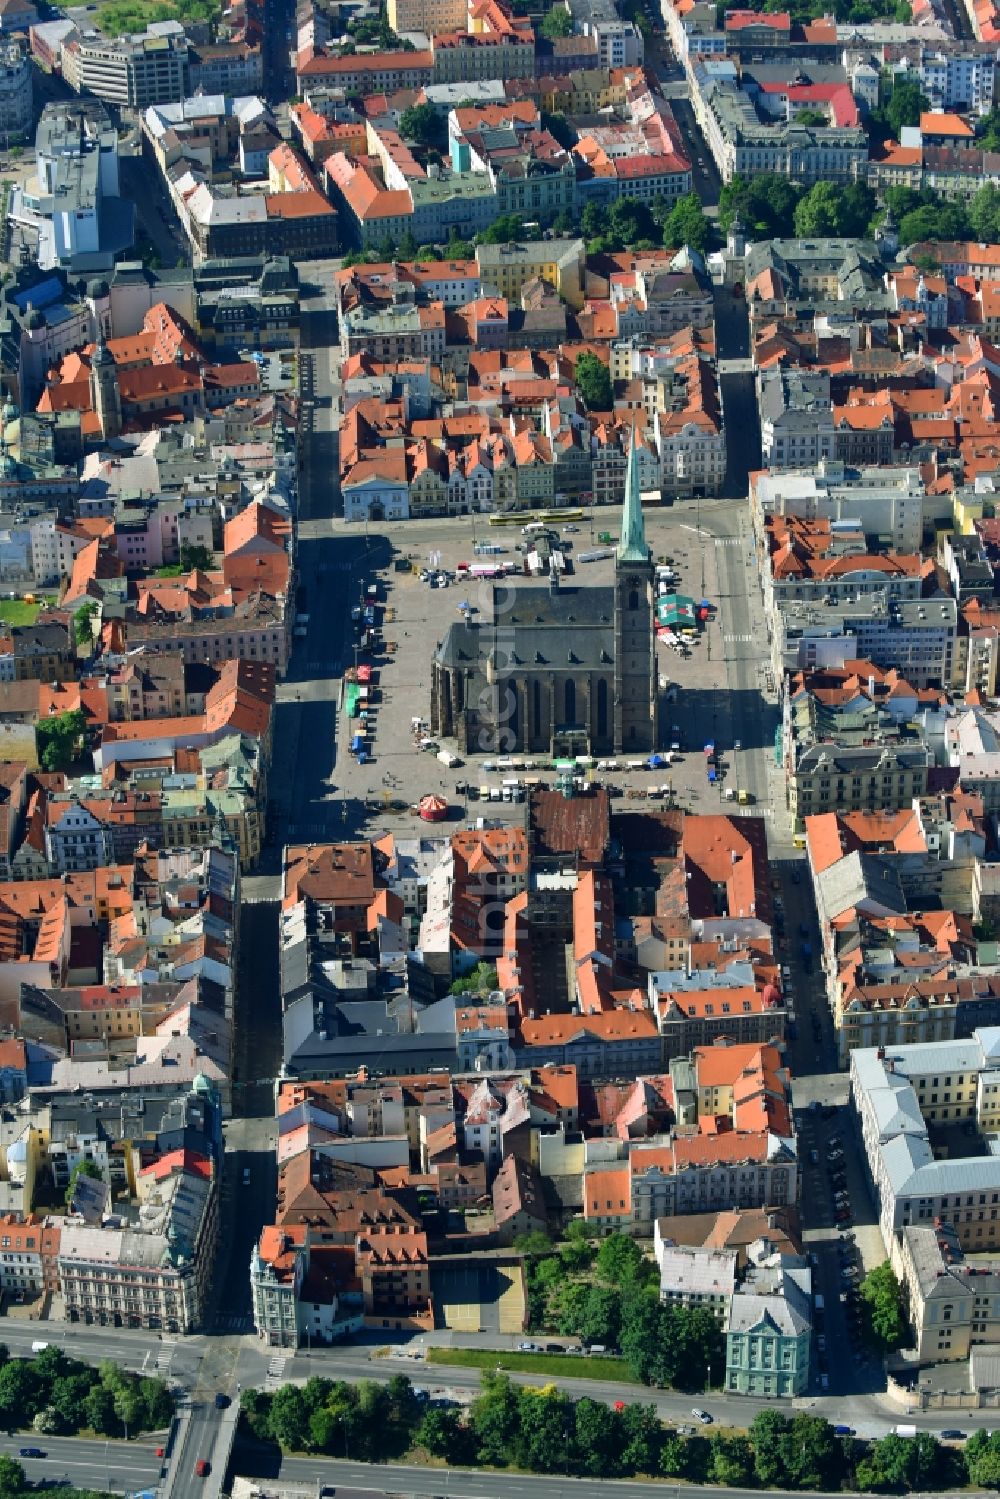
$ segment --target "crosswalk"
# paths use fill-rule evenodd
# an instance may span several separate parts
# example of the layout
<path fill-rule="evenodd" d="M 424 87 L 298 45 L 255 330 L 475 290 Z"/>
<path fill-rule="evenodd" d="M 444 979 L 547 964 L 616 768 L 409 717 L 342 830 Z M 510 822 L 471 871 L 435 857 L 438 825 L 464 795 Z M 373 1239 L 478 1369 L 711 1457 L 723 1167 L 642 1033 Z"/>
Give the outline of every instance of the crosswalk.
<path fill-rule="evenodd" d="M 274 1355 L 269 1360 L 267 1370 L 267 1384 L 278 1384 L 281 1382 L 285 1367 L 287 1363 L 287 1356 L 281 1355 Z"/>
<path fill-rule="evenodd" d="M 252 1316 L 248 1314 L 223 1314 L 217 1316 L 215 1320 L 216 1332 L 223 1332 L 246 1333 L 252 1331 L 253 1325 Z"/>
<path fill-rule="evenodd" d="M 169 1372 L 177 1341 L 173 1339 L 164 1339 L 158 1347 L 154 1368 L 157 1373 L 164 1374 Z"/>
<path fill-rule="evenodd" d="M 744 544 L 744 538 L 739 535 L 728 535 L 726 536 L 719 536 L 715 538 L 715 546 L 738 546 Z"/>
<path fill-rule="evenodd" d="M 754 637 L 751 633 L 736 634 L 728 633 L 723 636 L 724 643 L 749 643 L 753 641 Z"/>

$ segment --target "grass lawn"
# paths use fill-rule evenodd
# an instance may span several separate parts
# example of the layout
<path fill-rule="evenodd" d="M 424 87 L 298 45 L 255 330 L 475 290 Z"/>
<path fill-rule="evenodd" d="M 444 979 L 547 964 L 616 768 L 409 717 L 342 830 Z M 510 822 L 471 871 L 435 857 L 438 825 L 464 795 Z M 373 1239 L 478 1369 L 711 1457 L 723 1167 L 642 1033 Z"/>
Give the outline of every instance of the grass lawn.
<path fill-rule="evenodd" d="M 528 1353 L 478 1349 L 466 1349 L 430 1347 L 427 1354 L 427 1362 L 432 1364 L 479 1368 L 492 1372 L 501 1371 L 557 1376 L 634 1384 L 641 1383 L 631 1375 L 624 1360 L 608 1356 L 584 1356 Z"/>
<path fill-rule="evenodd" d="M 109 0 L 99 8 L 96 19 L 98 27 L 108 36 L 113 37 L 125 34 L 142 32 L 150 22 L 166 20 L 215 22 L 221 14 L 221 0 Z"/>
<path fill-rule="evenodd" d="M 32 624 L 36 619 L 41 607 L 39 603 L 28 603 L 21 599 L 15 600 L 0 600 L 0 621 L 12 626 L 19 626 Z"/>

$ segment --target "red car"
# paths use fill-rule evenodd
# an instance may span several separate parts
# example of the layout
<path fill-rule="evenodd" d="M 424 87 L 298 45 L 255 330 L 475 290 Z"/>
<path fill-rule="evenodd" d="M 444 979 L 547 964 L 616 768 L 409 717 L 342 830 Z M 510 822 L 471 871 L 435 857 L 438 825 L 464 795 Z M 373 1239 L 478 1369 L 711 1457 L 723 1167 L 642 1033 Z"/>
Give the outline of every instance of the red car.
<path fill-rule="evenodd" d="M 158 1458 L 163 1458 L 165 1454 L 165 1449 L 161 1446 L 155 1449 L 155 1456 Z"/>
<path fill-rule="evenodd" d="M 201 1459 L 196 1462 L 195 1468 L 195 1472 L 198 1477 L 207 1477 L 210 1471 L 210 1465 L 207 1460 Z"/>

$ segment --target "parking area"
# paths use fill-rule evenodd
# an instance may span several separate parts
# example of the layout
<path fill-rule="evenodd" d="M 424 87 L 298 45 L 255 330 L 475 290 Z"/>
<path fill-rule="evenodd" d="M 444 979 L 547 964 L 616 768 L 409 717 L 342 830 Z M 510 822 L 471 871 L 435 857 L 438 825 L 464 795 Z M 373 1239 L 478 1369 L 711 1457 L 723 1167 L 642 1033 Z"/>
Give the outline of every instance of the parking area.
<path fill-rule="evenodd" d="M 797 1120 L 803 1179 L 802 1195 L 803 1238 L 813 1275 L 816 1385 L 823 1393 L 857 1388 L 871 1378 L 874 1388 L 880 1373 L 864 1337 L 865 1311 L 858 1292 L 865 1272 L 884 1260 L 885 1253 L 854 1134 L 853 1118 L 850 1109 L 815 1105 L 803 1111 Z"/>
<path fill-rule="evenodd" d="M 364 718 L 338 713 L 336 787 L 349 803 L 345 822 L 362 823 L 377 810 L 381 821 L 412 826 L 415 805 L 427 794 L 439 797 L 446 803 L 446 824 L 486 815 L 519 821 L 528 782 L 557 785 L 557 773 L 546 757 L 497 762 L 486 756 L 462 756 L 462 763 L 446 764 L 437 754 L 457 747 L 432 743 L 429 728 L 431 657 L 451 621 L 461 619 L 463 604 L 474 611 L 489 609 L 491 583 L 458 575 L 458 563 L 475 557 L 466 519 L 436 529 L 433 539 L 396 554 L 397 564 L 411 560 L 418 570 L 397 570 L 395 565 L 351 577 L 353 644 L 347 655 L 365 676 Z M 744 544 L 742 536 L 717 538 L 670 510 L 647 514 L 647 533 L 657 562 L 674 567 L 676 591 L 714 606 L 680 650 L 657 644 L 662 759 L 652 768 L 629 768 L 625 762 L 580 767 L 581 777 L 607 786 L 612 796 L 700 810 L 771 816 L 770 805 L 758 803 L 748 790 L 750 757 L 762 755 L 762 746 L 735 739 L 727 700 L 730 600 L 720 596 L 720 550 Z M 565 589 L 611 582 L 613 558 L 572 565 L 573 556 L 590 549 L 586 524 L 559 538 L 571 561 Z M 504 549 L 489 558 L 521 565 L 519 526 L 489 529 L 488 543 Z M 709 780 L 705 745 L 716 744 L 716 781 Z M 379 593 L 371 616 L 365 620 L 366 590 L 374 582 Z M 510 587 L 537 586 L 537 580 L 513 576 Z M 391 539 L 403 549 L 409 536 L 397 530 Z"/>

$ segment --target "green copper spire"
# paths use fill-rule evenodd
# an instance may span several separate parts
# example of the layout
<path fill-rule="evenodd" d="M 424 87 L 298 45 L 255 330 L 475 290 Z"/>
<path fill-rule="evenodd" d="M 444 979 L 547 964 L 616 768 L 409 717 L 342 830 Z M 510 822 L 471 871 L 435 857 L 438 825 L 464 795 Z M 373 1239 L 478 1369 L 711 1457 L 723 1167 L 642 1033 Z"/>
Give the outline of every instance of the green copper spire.
<path fill-rule="evenodd" d="M 649 558 L 649 550 L 646 542 L 642 509 L 635 435 L 633 428 L 629 449 L 620 540 L 617 552 L 617 563 L 646 563 Z"/>

